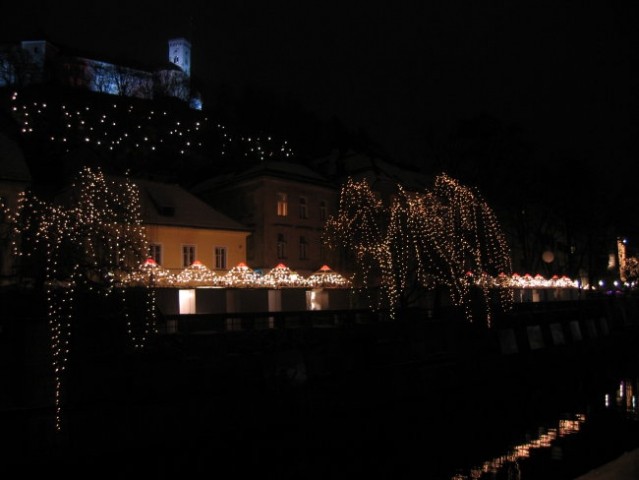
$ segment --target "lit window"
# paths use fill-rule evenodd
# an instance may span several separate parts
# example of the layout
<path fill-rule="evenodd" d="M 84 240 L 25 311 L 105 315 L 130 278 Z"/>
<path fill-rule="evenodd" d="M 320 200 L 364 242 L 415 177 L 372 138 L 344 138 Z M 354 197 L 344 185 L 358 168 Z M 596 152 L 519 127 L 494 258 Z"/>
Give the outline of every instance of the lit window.
<path fill-rule="evenodd" d="M 219 247 L 215 247 L 215 269 L 227 269 L 227 251 L 226 247 L 221 247 L 217 246 Z"/>
<path fill-rule="evenodd" d="M 196 297 L 194 289 L 180 289 L 178 294 L 179 302 L 179 312 L 182 316 L 182 314 L 196 314 Z"/>
<path fill-rule="evenodd" d="M 278 194 L 277 192 L 277 215 L 279 216 L 286 217 L 288 214 L 288 204 L 287 195 L 288 194 L 279 192 Z"/>
<path fill-rule="evenodd" d="M 283 234 L 278 234 L 277 239 L 277 258 L 279 259 L 283 259 L 287 258 L 286 255 L 286 249 L 287 243 L 285 238 Z"/>
<path fill-rule="evenodd" d="M 196 258 L 196 249 L 195 245 L 182 245 L 182 266 L 186 268 L 192 265 Z"/>
<path fill-rule="evenodd" d="M 308 257 L 308 244 L 305 237 L 301 236 L 299 242 L 299 256 L 300 260 L 306 260 Z"/>
<path fill-rule="evenodd" d="M 299 206 L 299 217 L 300 219 L 304 219 L 308 218 L 308 214 L 307 201 L 306 197 L 300 197 Z"/>
<path fill-rule="evenodd" d="M 151 243 L 153 244 L 149 244 L 149 248 L 148 257 L 153 259 L 156 263 L 161 265 L 162 263 L 162 248 L 160 244 L 155 244 Z"/>
<path fill-rule="evenodd" d="M 320 219 L 321 221 L 325 221 L 327 217 L 327 209 L 326 202 L 324 201 L 320 201 L 319 214 Z"/>

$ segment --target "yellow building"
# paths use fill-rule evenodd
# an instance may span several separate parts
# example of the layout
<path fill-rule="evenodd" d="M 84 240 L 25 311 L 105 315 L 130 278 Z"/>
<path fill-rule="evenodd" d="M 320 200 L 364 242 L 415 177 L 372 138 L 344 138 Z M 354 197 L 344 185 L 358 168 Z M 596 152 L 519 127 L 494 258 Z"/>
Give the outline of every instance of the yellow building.
<path fill-rule="evenodd" d="M 222 274 L 240 262 L 246 262 L 246 239 L 251 232 L 248 228 L 220 213 L 178 185 L 167 184 L 146 180 L 134 180 L 140 189 L 140 198 L 143 221 L 147 232 L 149 244 L 149 256 L 162 266 L 174 273 L 178 273 L 197 259 L 210 269 Z"/>
<path fill-rule="evenodd" d="M 193 188 L 194 193 L 235 219 L 252 228 L 252 234 L 248 240 L 247 262 L 253 268 L 267 271 L 282 263 L 302 275 L 310 275 L 326 263 L 333 263 L 322 243 L 321 238 L 327 218 L 337 210 L 338 193 L 336 187 L 320 175 L 302 165 L 276 161 L 265 161 L 246 170 L 206 180 Z"/>

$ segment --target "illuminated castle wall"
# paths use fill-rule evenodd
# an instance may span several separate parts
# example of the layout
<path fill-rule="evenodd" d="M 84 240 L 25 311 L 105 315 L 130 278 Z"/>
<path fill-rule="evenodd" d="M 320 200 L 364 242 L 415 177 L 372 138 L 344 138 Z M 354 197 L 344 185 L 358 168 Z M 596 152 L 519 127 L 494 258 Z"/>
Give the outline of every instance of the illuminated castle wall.
<path fill-rule="evenodd" d="M 45 40 L 22 41 L 19 46 L 5 46 L 0 52 L 0 86 L 22 86 L 46 83 L 51 83 L 85 89 L 96 92 L 137 98 L 150 99 L 164 97 L 172 97 L 188 102 L 192 108 L 202 109 L 201 99 L 191 89 L 191 43 L 183 38 L 175 38 L 168 41 L 168 62 L 152 70 L 100 60 L 84 56 L 66 54 L 58 47 Z"/>

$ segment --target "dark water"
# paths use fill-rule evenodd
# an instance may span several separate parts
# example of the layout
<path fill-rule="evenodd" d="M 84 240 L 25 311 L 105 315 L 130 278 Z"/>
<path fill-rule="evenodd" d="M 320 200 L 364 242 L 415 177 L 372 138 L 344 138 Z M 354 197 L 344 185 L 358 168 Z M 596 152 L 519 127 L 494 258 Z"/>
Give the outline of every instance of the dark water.
<path fill-rule="evenodd" d="M 25 448 L 14 447 L 0 467 L 0 473 L 18 470 L 23 475 L 81 475 L 88 478 L 191 478 L 243 476 L 263 478 L 335 478 L 364 475 L 385 478 L 465 479 L 470 478 L 573 479 L 639 445 L 639 363 L 634 334 L 604 349 L 567 349 L 449 364 L 420 363 L 344 368 L 344 361 L 338 374 L 284 382 L 265 374 L 266 356 L 226 354 L 228 364 L 216 365 L 223 356 L 208 357 L 191 351 L 114 360 L 93 355 L 88 363 L 76 362 L 67 386 L 63 433 L 57 435 L 50 432 L 52 412 L 45 410 L 35 415 L 41 422 L 26 421 L 27 429 L 19 440 Z"/>

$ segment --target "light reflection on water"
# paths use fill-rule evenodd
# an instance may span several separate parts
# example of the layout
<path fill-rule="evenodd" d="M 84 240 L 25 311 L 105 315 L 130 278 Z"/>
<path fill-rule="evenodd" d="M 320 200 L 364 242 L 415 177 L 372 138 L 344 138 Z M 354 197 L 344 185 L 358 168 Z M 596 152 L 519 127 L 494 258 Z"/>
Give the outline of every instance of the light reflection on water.
<path fill-rule="evenodd" d="M 569 418 L 561 418 L 553 427 L 540 427 L 537 431 L 537 435 L 533 438 L 525 442 L 515 445 L 506 453 L 484 462 L 471 468 L 468 474 L 458 473 L 451 477 L 451 480 L 481 479 L 487 475 L 493 476 L 503 469 L 508 469 L 509 474 L 509 478 L 519 478 L 519 466 L 518 462 L 522 459 L 529 458 L 532 450 L 544 448 L 550 448 L 555 440 L 579 432 L 582 424 L 586 421 L 586 415 L 582 413 L 573 415 Z"/>
<path fill-rule="evenodd" d="M 639 419 L 639 412 L 637 406 L 637 379 L 624 379 L 619 382 L 619 387 L 616 393 L 616 408 L 623 411 L 635 420 Z M 610 404 L 610 394 L 605 394 L 604 403 L 607 408 L 612 408 Z"/>
<path fill-rule="evenodd" d="M 508 479 L 518 479 L 522 478 L 519 461 L 530 458 L 532 450 L 551 448 L 558 439 L 580 433 L 583 424 L 588 421 L 585 412 L 562 416 L 554 425 L 538 427 L 536 434 L 524 442 L 514 445 L 505 453 L 475 465 L 466 472 L 459 472 L 451 476 L 451 480 L 478 480 L 490 478 L 494 478 L 501 471 L 507 472 Z M 624 379 L 619 381 L 618 387 L 613 391 L 603 394 L 603 405 L 606 410 L 613 410 L 625 415 L 631 420 L 635 421 L 639 420 L 639 410 L 637 403 L 638 379 Z M 610 401 L 612 397 L 616 398 L 614 404 Z M 560 449 L 558 455 L 561 456 Z"/>

